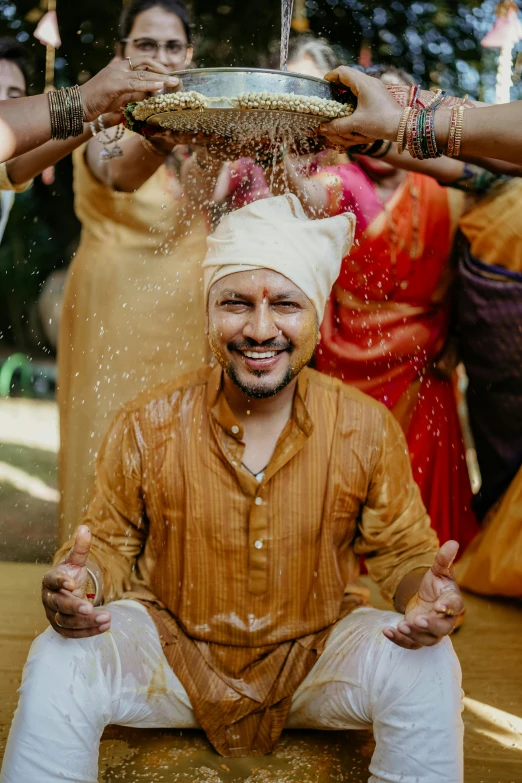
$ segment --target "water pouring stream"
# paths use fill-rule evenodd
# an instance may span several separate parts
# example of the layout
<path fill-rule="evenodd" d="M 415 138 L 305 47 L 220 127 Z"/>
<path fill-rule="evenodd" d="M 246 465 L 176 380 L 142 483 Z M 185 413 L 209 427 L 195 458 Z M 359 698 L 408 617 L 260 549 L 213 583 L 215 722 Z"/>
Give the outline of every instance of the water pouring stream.
<path fill-rule="evenodd" d="M 294 0 L 281 0 L 281 16 L 282 20 L 281 31 L 280 66 L 281 71 L 287 71 L 288 50 Z"/>

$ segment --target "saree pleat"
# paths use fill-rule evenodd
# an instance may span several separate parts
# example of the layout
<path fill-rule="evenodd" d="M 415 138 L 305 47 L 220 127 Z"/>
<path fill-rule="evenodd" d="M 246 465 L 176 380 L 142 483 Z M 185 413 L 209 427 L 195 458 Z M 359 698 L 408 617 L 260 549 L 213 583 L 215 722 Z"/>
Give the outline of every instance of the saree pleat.
<path fill-rule="evenodd" d="M 465 547 L 479 530 L 471 505 L 472 496 L 452 380 L 434 375 L 433 368 L 446 343 L 449 329 L 449 303 L 452 274 L 449 262 L 453 237 L 453 218 L 449 193 L 431 179 L 411 173 L 386 205 L 360 233 L 356 244 L 346 259 L 326 311 L 316 358 L 317 369 L 358 387 L 390 408 L 400 423 L 406 435 L 413 470 L 434 527 L 442 541 L 454 537 Z M 360 202 L 355 212 L 364 213 Z M 347 178 L 345 188 L 351 187 Z M 374 187 L 368 179 L 367 187 Z"/>

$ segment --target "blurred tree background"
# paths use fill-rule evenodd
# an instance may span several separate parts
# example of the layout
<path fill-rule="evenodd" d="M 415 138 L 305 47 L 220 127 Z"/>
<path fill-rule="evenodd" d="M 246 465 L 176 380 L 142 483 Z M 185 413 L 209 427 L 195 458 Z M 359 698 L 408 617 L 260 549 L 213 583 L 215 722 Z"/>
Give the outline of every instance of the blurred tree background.
<path fill-rule="evenodd" d="M 493 100 L 497 52 L 483 49 L 479 41 L 493 25 L 496 0 L 457 2 L 400 2 L 396 0 L 297 0 L 311 32 L 329 37 L 343 62 L 388 62 L 407 69 L 425 86 L 438 85 L 456 94 L 468 93 L 475 98 Z M 36 351 L 34 303 L 45 280 L 52 271 L 69 264 L 80 230 L 72 208 L 72 175 L 70 159 L 57 165 L 54 185 L 44 185 L 40 177 L 32 190 L 18 197 L 0 251 L 0 338 L 4 349 L 13 344 L 30 352 Z M 193 0 L 190 4 L 194 20 L 197 66 L 258 66 L 264 64 L 269 45 L 280 33 L 280 0 Z M 56 86 L 84 81 L 108 62 L 114 50 L 121 0 L 56 0 L 62 45 L 56 55 Z M 41 92 L 44 85 L 45 48 L 33 36 L 35 26 L 47 8 L 47 0 L 0 0 L 0 35 L 15 36 L 34 53 L 35 69 L 32 92 Z M 517 59 L 513 99 L 522 95 L 518 80 L 522 54 Z"/>

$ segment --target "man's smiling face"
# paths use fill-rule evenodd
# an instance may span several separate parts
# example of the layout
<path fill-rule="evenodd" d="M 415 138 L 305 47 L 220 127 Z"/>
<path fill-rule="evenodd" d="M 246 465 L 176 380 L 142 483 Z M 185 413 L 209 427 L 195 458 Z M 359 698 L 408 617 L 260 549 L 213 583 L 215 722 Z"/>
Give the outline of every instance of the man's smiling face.
<path fill-rule="evenodd" d="M 215 356 L 234 383 L 248 398 L 271 397 L 285 387 L 313 357 L 319 334 L 315 307 L 305 294 L 293 283 L 281 274 L 267 269 L 257 269 L 252 271 L 238 272 L 221 278 L 210 289 L 207 315 L 209 340 Z"/>

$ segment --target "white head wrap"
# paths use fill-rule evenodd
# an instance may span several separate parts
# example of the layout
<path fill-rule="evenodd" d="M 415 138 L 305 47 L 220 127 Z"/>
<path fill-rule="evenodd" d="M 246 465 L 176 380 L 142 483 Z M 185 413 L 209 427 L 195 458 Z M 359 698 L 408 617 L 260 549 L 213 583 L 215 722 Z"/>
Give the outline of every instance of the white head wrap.
<path fill-rule="evenodd" d="M 238 272 L 266 268 L 282 274 L 302 290 L 315 306 L 319 320 L 322 320 L 327 300 L 340 271 L 342 259 L 349 251 L 352 245 L 355 226 L 355 217 L 351 212 L 323 219 L 308 219 L 296 195 L 288 194 L 257 201 L 229 214 L 222 219 L 215 232 L 207 238 L 208 250 L 203 264 L 204 274 L 205 302 L 212 285 L 221 278 Z"/>

